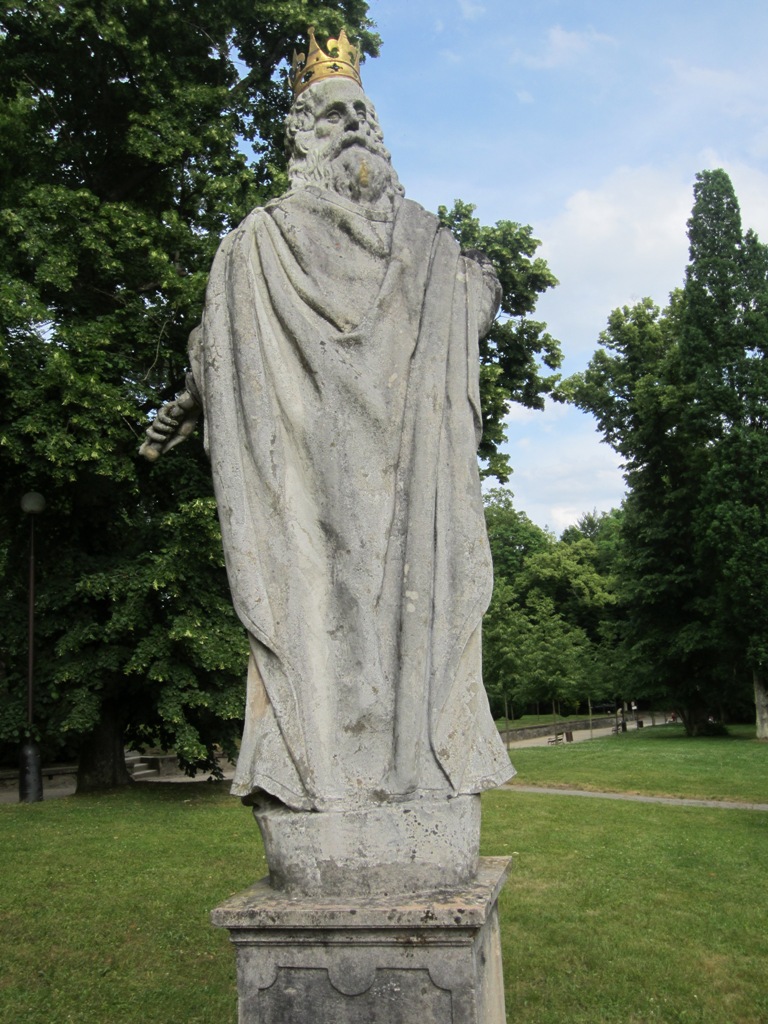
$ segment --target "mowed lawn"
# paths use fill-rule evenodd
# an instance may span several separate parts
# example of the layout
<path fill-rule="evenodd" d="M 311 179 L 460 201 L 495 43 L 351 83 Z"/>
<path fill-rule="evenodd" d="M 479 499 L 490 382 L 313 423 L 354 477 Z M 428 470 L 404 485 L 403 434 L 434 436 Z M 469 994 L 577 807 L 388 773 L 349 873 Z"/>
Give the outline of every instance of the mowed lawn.
<path fill-rule="evenodd" d="M 555 747 L 512 747 L 510 757 L 518 773 L 513 783 L 613 792 L 747 802 L 768 803 L 768 743 L 756 742 L 754 726 L 731 726 L 729 736 L 686 739 L 681 725 L 667 725 L 637 730 L 631 722 L 629 732 L 595 741 L 559 744 Z"/>
<path fill-rule="evenodd" d="M 515 868 L 500 901 L 509 1024 L 634 1024 L 638 1022 L 701 1022 L 705 1024 L 768 1024 L 768 813 L 639 804 L 527 793 L 507 788 L 484 796 L 483 854 L 513 856 Z M 236 1024 L 234 953 L 225 934 L 208 924 L 209 909 L 267 872 L 258 831 L 249 812 L 219 784 L 147 784 L 99 796 L 61 798 L 30 806 L 0 805 L 0 1023 L 9 1024 Z M 703 786 L 707 796 L 765 801 L 766 747 L 749 740 L 730 741 L 733 759 L 717 753 L 723 740 L 689 741 L 673 737 L 662 741 L 669 764 L 686 766 L 681 778 L 668 777 L 663 792 L 699 796 L 704 792 L 689 781 L 692 761 L 725 760 L 720 793 L 713 778 Z M 630 771 L 629 750 L 644 751 L 653 739 L 619 745 L 613 740 L 513 752 L 524 782 L 530 769 L 517 754 L 534 755 L 538 780 L 583 786 L 564 769 L 575 753 L 590 751 L 616 781 Z M 640 761 L 630 788 L 647 792 Z M 751 757 L 752 790 L 746 785 Z"/>

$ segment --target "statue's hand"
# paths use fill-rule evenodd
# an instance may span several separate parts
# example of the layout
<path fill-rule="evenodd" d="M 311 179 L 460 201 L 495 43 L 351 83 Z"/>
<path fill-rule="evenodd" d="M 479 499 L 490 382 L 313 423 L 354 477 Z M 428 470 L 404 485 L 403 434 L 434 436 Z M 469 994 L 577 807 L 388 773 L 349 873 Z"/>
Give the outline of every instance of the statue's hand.
<path fill-rule="evenodd" d="M 146 431 L 147 439 L 140 447 L 139 453 L 151 462 L 184 440 L 193 432 L 201 411 L 199 404 L 190 391 L 185 391 L 175 399 L 160 409 L 151 425 Z"/>

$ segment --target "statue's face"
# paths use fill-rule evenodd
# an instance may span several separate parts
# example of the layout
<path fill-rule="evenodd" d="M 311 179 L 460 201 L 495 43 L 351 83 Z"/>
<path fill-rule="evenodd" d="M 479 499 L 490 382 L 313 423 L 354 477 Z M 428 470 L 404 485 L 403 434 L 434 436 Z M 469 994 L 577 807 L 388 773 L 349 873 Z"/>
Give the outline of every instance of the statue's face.
<path fill-rule="evenodd" d="M 354 145 L 369 146 L 372 136 L 371 128 L 368 118 L 368 105 L 365 95 L 357 84 L 349 79 L 338 79 L 330 81 L 325 81 L 315 86 L 314 105 L 314 135 L 327 155 L 333 156 Z"/>
<path fill-rule="evenodd" d="M 297 100 L 286 121 L 286 131 L 289 159 L 289 173 L 293 187 L 314 183 L 320 184 L 356 201 L 374 203 L 383 197 L 403 193 L 382 140 L 382 136 L 374 108 L 359 85 L 351 79 L 333 78 L 323 80 L 308 88 Z"/>

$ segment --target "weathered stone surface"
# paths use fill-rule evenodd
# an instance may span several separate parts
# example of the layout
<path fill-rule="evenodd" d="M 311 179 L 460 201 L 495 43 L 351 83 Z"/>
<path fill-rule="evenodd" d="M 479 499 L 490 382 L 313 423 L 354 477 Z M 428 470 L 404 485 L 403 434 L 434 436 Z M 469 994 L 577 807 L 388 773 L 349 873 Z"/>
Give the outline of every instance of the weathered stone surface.
<path fill-rule="evenodd" d="M 194 336 L 190 357 L 201 397 L 233 600 L 252 641 L 246 724 L 233 791 L 247 799 L 264 791 L 295 810 L 322 811 L 369 806 L 385 799 L 445 798 L 478 792 L 507 780 L 512 769 L 489 712 L 481 677 L 480 622 L 491 593 L 492 577 L 476 458 L 479 424 L 478 337 L 495 311 L 497 282 L 492 271 L 461 255 L 457 244 L 432 214 L 403 198 L 378 135 L 371 103 L 356 83 L 342 78 L 308 88 L 293 110 L 294 152 L 308 153 L 317 174 L 308 181 L 296 159 L 292 165 L 293 192 L 253 213 L 223 242 L 211 271 L 202 330 Z M 350 186 L 351 167 L 366 167 L 367 188 Z"/>
<path fill-rule="evenodd" d="M 497 311 L 501 291 L 494 270 L 479 252 L 464 253 L 434 215 L 404 198 L 372 106 L 355 79 L 336 76 L 310 84 L 295 102 L 286 124 L 291 192 L 253 212 L 222 242 L 211 269 L 202 324 L 190 336 L 191 371 L 184 396 L 162 410 L 148 436 L 153 456 L 185 437 L 202 407 L 232 597 L 250 640 L 245 727 L 232 791 L 256 808 L 274 884 L 301 892 L 409 892 L 472 879 L 479 841 L 478 793 L 505 782 L 514 772 L 489 710 L 481 676 L 480 623 L 492 592 L 492 572 L 476 455 L 481 428 L 478 341 Z"/>
<path fill-rule="evenodd" d="M 469 883 L 474 879 L 478 863 L 480 819 L 480 796 L 468 795 L 452 799 L 407 801 L 320 813 L 295 811 L 279 806 L 253 810 L 263 836 L 273 887 L 310 894 L 363 895 L 379 892 L 388 894 L 422 892 Z"/>
<path fill-rule="evenodd" d="M 228 928 L 237 952 L 240 1024 L 372 1024 L 504 1024 L 505 1020 L 497 905 L 497 899 L 509 869 L 509 858 L 482 858 L 474 884 L 410 898 L 292 898 L 271 888 L 265 881 L 225 902 L 211 914 L 214 924 Z"/>

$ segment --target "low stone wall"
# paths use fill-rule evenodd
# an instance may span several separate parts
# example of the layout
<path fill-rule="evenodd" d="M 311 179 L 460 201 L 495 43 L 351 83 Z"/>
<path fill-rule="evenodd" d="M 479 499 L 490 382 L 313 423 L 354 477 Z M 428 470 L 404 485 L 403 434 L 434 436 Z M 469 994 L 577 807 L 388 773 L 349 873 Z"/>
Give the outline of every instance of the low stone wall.
<path fill-rule="evenodd" d="M 513 727 L 509 729 L 509 742 L 538 738 L 568 731 L 572 732 L 589 730 L 590 726 L 589 720 L 577 720 L 573 721 L 563 721 L 536 726 L 522 727 L 517 728 Z M 592 718 L 592 728 L 606 728 L 616 726 L 616 716 L 612 715 Z M 501 734 L 506 740 L 506 731 L 502 729 Z"/>
<path fill-rule="evenodd" d="M 53 780 L 66 782 L 77 777 L 77 765 L 56 765 L 43 767 L 41 772 L 44 784 Z M 0 788 L 6 788 L 17 787 L 19 783 L 19 773 L 17 769 L 4 769 L 0 771 Z"/>

